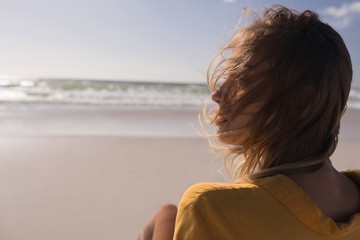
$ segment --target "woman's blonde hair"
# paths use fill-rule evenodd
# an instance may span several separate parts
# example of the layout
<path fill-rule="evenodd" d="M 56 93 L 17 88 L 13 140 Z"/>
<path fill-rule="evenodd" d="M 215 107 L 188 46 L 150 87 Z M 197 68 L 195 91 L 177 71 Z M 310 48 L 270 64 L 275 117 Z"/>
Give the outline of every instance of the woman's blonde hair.
<path fill-rule="evenodd" d="M 242 164 L 237 166 L 234 172 L 235 176 L 255 178 L 280 173 L 302 172 L 316 169 L 331 156 L 337 145 L 341 117 L 345 110 L 352 79 L 352 68 L 350 56 L 343 40 L 337 32 L 327 24 L 320 21 L 317 14 L 309 10 L 299 13 L 282 6 L 276 6 L 266 9 L 262 17 L 255 20 L 251 25 L 235 31 L 231 40 L 221 51 L 218 58 L 210 65 L 208 75 L 208 84 L 213 92 L 220 88 L 222 93 L 219 107 L 212 111 L 207 111 L 206 117 L 213 123 L 216 118 L 220 116 L 231 122 L 246 106 L 255 102 L 263 101 L 262 108 L 254 114 L 250 122 L 246 127 L 250 129 L 249 136 L 244 144 L 234 144 L 226 146 L 227 155 L 233 155 L 231 166 L 237 159 L 244 157 Z M 238 137 L 244 132 L 240 130 L 217 134 Z"/>

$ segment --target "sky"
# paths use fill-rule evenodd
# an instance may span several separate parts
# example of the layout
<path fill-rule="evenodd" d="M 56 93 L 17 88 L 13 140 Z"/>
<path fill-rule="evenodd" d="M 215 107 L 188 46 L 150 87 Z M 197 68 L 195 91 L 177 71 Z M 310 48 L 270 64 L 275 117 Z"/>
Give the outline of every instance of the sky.
<path fill-rule="evenodd" d="M 317 11 L 322 19 L 334 27 L 342 36 L 352 57 L 354 72 L 353 86 L 360 88 L 360 1 L 306 0 L 270 1 L 260 0 L 65 0 L 0 0 L 0 77 L 61 78 L 69 78 L 107 80 L 186 82 L 202 83 L 206 82 L 206 71 L 209 63 L 229 38 L 236 27 L 242 14 L 242 7 L 249 7 L 260 12 L 267 6 L 279 4 L 301 11 L 308 9 Z"/>

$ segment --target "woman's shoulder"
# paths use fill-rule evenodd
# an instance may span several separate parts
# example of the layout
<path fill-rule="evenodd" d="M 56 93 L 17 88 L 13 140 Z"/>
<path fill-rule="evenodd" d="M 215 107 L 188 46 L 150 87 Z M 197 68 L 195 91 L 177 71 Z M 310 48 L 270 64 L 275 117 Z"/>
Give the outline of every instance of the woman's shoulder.
<path fill-rule="evenodd" d="M 235 194 L 237 197 L 242 196 L 246 196 L 246 198 L 260 194 L 260 192 L 264 190 L 256 184 L 251 182 L 243 181 L 244 182 L 230 183 L 218 183 L 208 182 L 198 183 L 189 187 L 185 192 L 181 200 L 181 203 L 188 205 L 200 204 L 205 201 L 207 202 L 209 201 L 216 202 L 217 200 L 226 201 L 226 199 L 234 199 Z"/>
<path fill-rule="evenodd" d="M 360 183 L 360 169 L 348 169 L 350 170 L 343 171 L 341 172 L 345 175 L 351 178 L 356 181 L 359 185 Z"/>
<path fill-rule="evenodd" d="M 356 191 L 359 191 L 360 187 L 360 169 L 349 169 L 351 170 L 342 171 L 341 173 L 350 179 L 354 183 L 358 190 Z"/>

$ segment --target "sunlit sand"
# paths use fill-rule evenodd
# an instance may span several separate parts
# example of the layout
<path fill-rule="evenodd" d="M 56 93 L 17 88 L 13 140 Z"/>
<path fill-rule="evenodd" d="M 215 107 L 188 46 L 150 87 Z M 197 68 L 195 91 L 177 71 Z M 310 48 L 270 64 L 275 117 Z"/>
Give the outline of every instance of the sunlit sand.
<path fill-rule="evenodd" d="M 57 115 L 58 123 L 68 124 L 73 118 L 82 120 L 73 122 L 75 129 L 77 125 L 82 131 L 87 127 L 97 126 L 99 130 L 89 129 L 88 134 L 80 131 L 73 135 L 45 129 L 36 134 L 35 129 L 55 127 L 42 118 L 41 114 L 32 118 L 27 124 L 19 119 L 11 131 L 3 126 L 0 139 L 1 156 L 0 165 L 0 239 L 5 240 L 74 240 L 85 239 L 90 240 L 135 239 L 141 228 L 161 205 L 167 203 L 177 203 L 185 189 L 192 184 L 203 181 L 227 181 L 221 158 L 215 158 L 215 153 L 209 149 L 207 142 L 196 134 L 193 126 L 197 115 L 197 111 L 171 110 L 163 112 L 135 110 L 128 112 L 119 110 L 107 112 L 99 109 L 97 114 L 93 114 L 97 121 L 89 120 L 89 113 L 78 111 L 76 115 Z M 344 118 L 338 148 L 333 157 L 334 165 L 340 170 L 351 168 L 359 168 L 357 157 L 360 144 L 360 111 L 350 111 Z M 136 134 L 123 136 L 113 123 L 117 121 L 122 124 L 119 128 L 124 128 L 126 123 L 120 119 L 134 117 L 129 126 L 139 126 Z M 138 130 L 150 122 L 154 123 L 146 126 L 155 130 L 159 127 L 159 136 L 153 131 L 142 137 Z M 194 134 L 165 134 L 174 125 L 181 132 L 184 127 Z M 32 131 L 21 133 L 20 127 L 33 127 Z M 164 119 L 165 129 L 153 124 Z M 101 134 L 101 125 L 106 131 Z M 51 114 L 57 114 L 55 109 Z M 113 129 L 113 134 L 107 129 Z M 176 124 L 185 125 L 180 127 Z"/>

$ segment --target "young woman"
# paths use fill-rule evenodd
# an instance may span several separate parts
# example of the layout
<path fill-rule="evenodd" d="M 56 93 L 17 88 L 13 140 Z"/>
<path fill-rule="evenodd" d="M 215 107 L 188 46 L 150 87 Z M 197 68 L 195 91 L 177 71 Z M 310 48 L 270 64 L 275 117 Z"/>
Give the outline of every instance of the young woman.
<path fill-rule="evenodd" d="M 266 10 L 263 16 L 245 28 L 237 30 L 228 45 L 221 52 L 221 60 L 210 71 L 208 82 L 213 92 L 212 98 L 219 106 L 213 111 L 208 112 L 210 120 L 218 128 L 216 136 L 229 156 L 233 156 L 231 165 L 236 166 L 233 172 L 240 180 L 232 184 L 203 183 L 190 187 L 182 197 L 177 212 L 175 206 L 166 205 L 144 229 L 144 239 L 332 239 L 360 239 L 360 171 L 339 172 L 333 168 L 330 159 L 337 145 L 341 117 L 345 111 L 352 78 L 352 68 L 350 56 L 340 35 L 328 25 L 320 21 L 316 13 L 309 11 L 299 13 L 281 6 L 275 6 Z"/>

